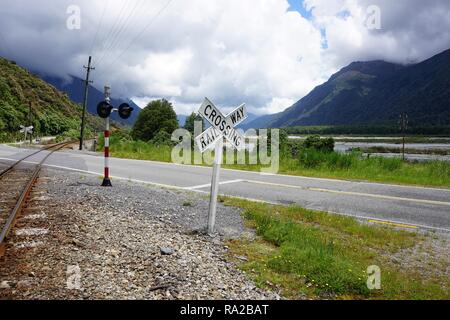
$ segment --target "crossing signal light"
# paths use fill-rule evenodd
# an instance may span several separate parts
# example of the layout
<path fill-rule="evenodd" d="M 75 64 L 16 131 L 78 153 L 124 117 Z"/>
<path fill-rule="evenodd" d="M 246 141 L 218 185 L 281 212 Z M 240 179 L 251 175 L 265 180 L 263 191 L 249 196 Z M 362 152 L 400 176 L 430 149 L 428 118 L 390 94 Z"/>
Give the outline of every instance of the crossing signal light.
<path fill-rule="evenodd" d="M 118 109 L 119 115 L 122 119 L 126 119 L 130 118 L 131 114 L 134 109 L 128 104 L 126 103 L 124 103 L 120 105 Z"/>
<path fill-rule="evenodd" d="M 100 102 L 97 107 L 97 111 L 98 115 L 102 118 L 108 118 L 110 115 L 113 109 L 113 108 L 108 102 L 104 101 L 102 102 Z"/>

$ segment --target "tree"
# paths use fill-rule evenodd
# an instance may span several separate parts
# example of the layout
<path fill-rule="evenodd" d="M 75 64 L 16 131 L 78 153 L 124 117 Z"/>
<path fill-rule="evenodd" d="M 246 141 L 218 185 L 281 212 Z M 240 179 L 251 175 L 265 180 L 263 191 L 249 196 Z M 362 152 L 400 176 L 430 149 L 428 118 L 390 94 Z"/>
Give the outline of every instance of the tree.
<path fill-rule="evenodd" d="M 164 131 L 169 134 L 178 128 L 177 116 L 171 103 L 164 99 L 160 100 L 156 100 L 149 103 L 140 113 L 137 120 L 134 125 L 131 134 L 134 140 L 148 141 L 153 139 L 159 131 Z"/>
<path fill-rule="evenodd" d="M 200 130 L 203 130 L 204 125 L 202 117 L 194 112 L 192 112 L 191 115 L 186 118 L 186 122 L 184 126 L 184 129 L 188 130 L 192 134 L 194 134 L 195 122 L 196 121 L 201 121 L 202 123 L 202 129 Z"/>

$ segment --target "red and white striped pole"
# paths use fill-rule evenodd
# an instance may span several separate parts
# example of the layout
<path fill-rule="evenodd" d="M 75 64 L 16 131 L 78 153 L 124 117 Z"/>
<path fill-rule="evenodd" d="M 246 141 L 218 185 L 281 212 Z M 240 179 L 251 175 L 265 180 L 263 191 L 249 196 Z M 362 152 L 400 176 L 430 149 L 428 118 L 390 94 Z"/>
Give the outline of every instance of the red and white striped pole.
<path fill-rule="evenodd" d="M 111 181 L 109 177 L 109 151 L 110 129 L 110 120 L 108 116 L 105 120 L 106 120 L 106 126 L 104 134 L 104 177 L 102 185 L 104 187 L 110 187 L 112 186 Z M 110 103 L 110 88 L 109 86 L 105 86 L 105 101 L 109 103 Z"/>

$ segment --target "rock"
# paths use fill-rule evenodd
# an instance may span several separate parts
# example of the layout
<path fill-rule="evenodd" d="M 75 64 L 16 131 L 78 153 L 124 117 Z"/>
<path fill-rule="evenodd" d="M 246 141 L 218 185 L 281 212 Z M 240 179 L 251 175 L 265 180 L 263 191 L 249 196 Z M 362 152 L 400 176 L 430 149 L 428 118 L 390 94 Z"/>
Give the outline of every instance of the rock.
<path fill-rule="evenodd" d="M 244 256 L 236 256 L 234 257 L 242 261 L 248 261 L 248 258 Z"/>
<path fill-rule="evenodd" d="M 2 281 L 0 284 L 0 289 L 9 289 L 12 287 L 10 286 L 8 281 Z"/>
<path fill-rule="evenodd" d="M 166 248 L 162 247 L 160 249 L 161 255 L 170 255 L 174 254 L 174 250 L 170 248 Z"/>
<path fill-rule="evenodd" d="M 81 241 L 77 239 L 73 239 L 72 242 L 73 245 L 81 248 L 84 248 L 85 246 Z"/>
<path fill-rule="evenodd" d="M 22 280 L 17 283 L 17 288 L 21 289 L 22 288 L 27 288 L 31 286 L 33 284 L 28 280 Z"/>
<path fill-rule="evenodd" d="M 120 254 L 121 253 L 117 250 L 114 250 L 114 249 L 110 251 L 110 253 L 114 258 L 118 258 Z"/>

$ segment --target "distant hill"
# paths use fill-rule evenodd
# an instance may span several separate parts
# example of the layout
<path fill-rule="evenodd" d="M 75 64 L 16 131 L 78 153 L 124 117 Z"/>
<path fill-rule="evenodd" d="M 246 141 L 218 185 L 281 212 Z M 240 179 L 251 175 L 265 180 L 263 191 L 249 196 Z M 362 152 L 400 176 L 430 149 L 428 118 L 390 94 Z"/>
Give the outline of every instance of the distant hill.
<path fill-rule="evenodd" d="M 18 136 L 19 126 L 29 124 L 28 118 L 29 102 L 32 102 L 32 123 L 38 133 L 45 135 L 57 135 L 72 130 L 76 130 L 80 127 L 81 107 L 71 101 L 67 95 L 59 91 L 54 87 L 15 63 L 0 57 L 0 141 L 6 141 Z M 87 120 L 89 128 L 101 128 L 102 122 L 96 117 L 88 115 Z"/>
<path fill-rule="evenodd" d="M 269 127 L 282 127 L 324 125 L 355 125 L 396 124 L 400 113 L 404 112 L 408 114 L 411 125 L 450 125 L 450 49 L 420 63 L 406 66 L 381 61 L 357 62 L 352 63 L 335 74 L 325 83 L 317 87 L 313 91 L 289 108 L 280 113 L 261 117 L 250 123 L 248 127 L 260 128 Z"/>
<path fill-rule="evenodd" d="M 82 79 L 75 77 L 71 77 L 70 82 L 63 79 L 41 75 L 42 79 L 56 87 L 61 91 L 66 92 L 72 101 L 79 104 L 83 104 L 84 94 L 84 82 Z M 124 120 L 119 117 L 117 113 L 113 113 L 111 119 L 116 122 L 126 126 L 132 126 L 136 120 L 141 110 L 133 101 L 125 99 L 118 99 L 113 96 L 110 101 L 114 107 L 116 107 L 125 102 L 134 108 L 132 115 L 128 120 Z M 98 90 L 90 84 L 88 94 L 88 104 L 87 108 L 88 112 L 94 115 L 98 115 L 96 111 L 98 103 L 104 100 L 104 93 Z"/>
<path fill-rule="evenodd" d="M 246 130 L 252 127 L 248 127 L 248 125 L 252 123 L 261 117 L 257 115 L 252 113 L 248 113 L 248 118 L 237 127 Z"/>

